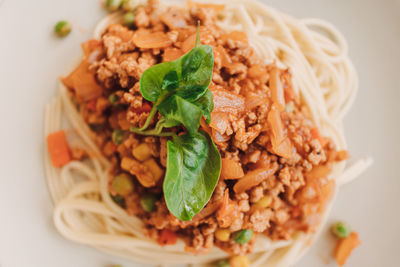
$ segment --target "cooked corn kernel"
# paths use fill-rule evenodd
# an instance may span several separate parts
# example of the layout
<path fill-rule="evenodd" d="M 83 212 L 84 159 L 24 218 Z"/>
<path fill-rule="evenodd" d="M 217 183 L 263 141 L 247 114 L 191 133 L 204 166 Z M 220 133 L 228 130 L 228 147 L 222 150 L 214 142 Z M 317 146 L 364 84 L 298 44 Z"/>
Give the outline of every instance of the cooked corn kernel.
<path fill-rule="evenodd" d="M 247 256 L 234 256 L 230 258 L 229 262 L 231 266 L 232 267 L 248 267 L 250 266 L 250 262 Z"/>
<path fill-rule="evenodd" d="M 217 229 L 215 233 L 215 237 L 219 240 L 225 242 L 229 240 L 231 232 L 227 229 Z"/>
<path fill-rule="evenodd" d="M 142 161 L 148 160 L 151 156 L 151 152 L 150 147 L 145 143 L 143 143 L 137 146 L 138 147 L 133 148 L 132 153 L 134 157 L 138 160 L 144 162 Z"/>
<path fill-rule="evenodd" d="M 254 204 L 254 206 L 255 206 L 259 208 L 266 208 L 270 206 L 272 202 L 272 198 L 269 196 L 264 196 L 264 197 L 259 200 L 259 201 Z"/>
<path fill-rule="evenodd" d="M 131 167 L 133 164 L 134 160 L 128 157 L 123 157 L 121 161 L 121 164 L 120 165 L 122 169 L 129 172 L 131 168 Z"/>
<path fill-rule="evenodd" d="M 155 160 L 153 159 L 149 159 L 143 162 L 143 164 L 147 167 L 152 174 L 155 181 L 156 182 L 163 176 L 164 172 L 159 166 Z"/>

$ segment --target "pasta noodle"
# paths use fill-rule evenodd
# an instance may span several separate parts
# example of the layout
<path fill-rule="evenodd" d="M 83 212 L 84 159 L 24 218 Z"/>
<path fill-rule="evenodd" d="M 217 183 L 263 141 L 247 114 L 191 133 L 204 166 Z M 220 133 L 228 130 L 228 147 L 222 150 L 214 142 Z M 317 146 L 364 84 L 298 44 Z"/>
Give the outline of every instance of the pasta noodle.
<path fill-rule="evenodd" d="M 58 95 L 47 104 L 45 115 L 45 135 L 60 129 L 62 125 L 64 115 L 80 137 L 91 157 L 84 162 L 73 161 L 60 169 L 52 168 L 49 154 L 45 152 L 45 167 L 49 190 L 55 205 L 54 222 L 59 232 L 69 240 L 92 246 L 102 251 L 135 261 L 162 265 L 175 264 L 188 264 L 199 266 L 227 256 L 222 250 L 215 248 L 207 255 L 196 256 L 184 251 L 184 243 L 180 240 L 176 245 L 163 247 L 143 235 L 141 219 L 129 215 L 110 198 L 107 187 L 109 163 L 92 140 L 90 129 L 83 120 L 69 96 L 66 88 L 60 83 Z M 224 0 L 219 2 L 226 5 L 224 16 L 217 24 L 225 30 L 242 30 L 248 34 L 249 41 L 257 53 L 268 62 L 274 61 L 285 67 L 289 67 L 293 77 L 294 89 L 299 93 L 311 112 L 313 120 L 326 136 L 331 137 L 339 149 L 346 149 L 346 144 L 342 122 L 343 118 L 353 103 L 358 87 L 357 75 L 348 57 L 348 47 L 344 38 L 330 23 L 316 19 L 296 19 L 258 2 L 250 0 Z M 296 262 L 307 249 L 319 233 L 299 233 L 291 241 L 272 241 L 265 237 L 260 236 L 256 242 L 254 253 L 250 257 L 253 266 L 288 266 Z M 339 186 L 351 181 L 371 164 L 371 159 L 358 161 L 350 166 L 339 162 L 331 174 Z M 99 38 L 104 28 L 110 23 L 121 19 L 121 14 L 115 13 L 101 21 L 95 29 L 94 36 Z M 327 207 L 323 216 L 325 220 L 329 212 Z"/>

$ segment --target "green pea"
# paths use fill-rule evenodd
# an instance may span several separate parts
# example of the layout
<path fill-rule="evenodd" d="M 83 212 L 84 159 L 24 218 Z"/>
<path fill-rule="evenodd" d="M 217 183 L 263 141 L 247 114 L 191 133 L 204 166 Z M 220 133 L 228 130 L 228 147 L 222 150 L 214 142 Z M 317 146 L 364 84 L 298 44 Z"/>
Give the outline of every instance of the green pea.
<path fill-rule="evenodd" d="M 245 229 L 247 230 L 242 230 L 235 233 L 233 236 L 234 241 L 239 244 L 244 244 L 248 242 L 252 239 L 253 235 L 253 231 L 249 229 Z"/>
<path fill-rule="evenodd" d="M 126 11 L 133 11 L 137 5 L 136 0 L 122 0 L 122 5 L 121 5 L 123 10 Z"/>
<path fill-rule="evenodd" d="M 115 176 L 111 184 L 112 189 L 117 193 L 122 196 L 126 196 L 132 192 L 134 188 L 133 184 L 130 178 L 127 174 L 120 174 Z"/>
<path fill-rule="evenodd" d="M 119 100 L 117 96 L 113 93 L 111 94 L 110 94 L 108 99 L 111 105 L 115 106 L 118 100 Z"/>
<path fill-rule="evenodd" d="M 119 130 L 114 130 L 114 132 L 112 134 L 112 138 L 113 142 L 117 145 L 119 145 L 123 142 L 124 138 L 124 133 L 126 133 L 122 130 L 118 129 Z"/>
<path fill-rule="evenodd" d="M 349 225 L 343 222 L 338 222 L 334 224 L 331 229 L 332 233 L 339 238 L 344 238 L 350 235 L 351 229 Z"/>
<path fill-rule="evenodd" d="M 155 211 L 156 207 L 156 205 L 155 205 L 157 200 L 156 196 L 149 194 L 145 195 L 140 198 L 140 204 L 144 211 L 145 210 L 147 212 L 151 212 Z"/>
<path fill-rule="evenodd" d="M 60 20 L 62 21 L 57 22 L 54 29 L 56 34 L 61 37 L 67 36 L 71 31 L 72 29 L 71 25 L 66 21 L 64 20 Z"/>
<path fill-rule="evenodd" d="M 219 260 L 214 263 L 214 266 L 217 267 L 230 267 L 230 265 L 228 261 L 229 260 L 223 259 L 225 260 Z"/>
<path fill-rule="evenodd" d="M 110 267 L 124 267 L 121 265 L 113 265 Z"/>
<path fill-rule="evenodd" d="M 112 12 L 116 11 L 121 7 L 122 3 L 122 1 L 120 0 L 106 0 L 106 1 L 105 5 L 108 11 Z"/>
<path fill-rule="evenodd" d="M 124 14 L 123 20 L 125 25 L 130 27 L 134 25 L 135 16 L 134 12 L 128 12 Z"/>

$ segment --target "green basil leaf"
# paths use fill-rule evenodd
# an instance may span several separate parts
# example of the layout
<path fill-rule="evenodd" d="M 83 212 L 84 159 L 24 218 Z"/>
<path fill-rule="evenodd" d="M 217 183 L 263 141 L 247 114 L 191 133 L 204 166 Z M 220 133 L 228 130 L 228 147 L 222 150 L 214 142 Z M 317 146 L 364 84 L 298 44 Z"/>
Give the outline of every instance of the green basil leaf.
<path fill-rule="evenodd" d="M 170 77 L 166 75 L 174 75 L 169 73 L 172 71 L 176 71 L 181 65 L 177 66 L 176 61 L 171 62 L 166 62 L 159 64 L 153 66 L 144 71 L 140 79 L 140 90 L 142 95 L 145 99 L 149 101 L 156 102 L 159 97 L 166 88 L 163 91 L 163 86 L 167 86 L 170 81 Z M 176 72 L 178 77 L 179 77 L 178 71 Z M 165 82 L 165 78 L 167 78 Z"/>
<path fill-rule="evenodd" d="M 221 169 L 221 159 L 218 151 L 208 134 L 201 131 L 194 134 L 189 133 L 184 135 L 174 137 L 174 142 L 168 141 L 167 147 L 168 153 L 166 174 L 163 186 L 164 197 L 168 208 L 174 216 L 183 221 L 191 220 L 206 204 L 210 199 L 218 181 Z"/>
<path fill-rule="evenodd" d="M 206 123 L 209 124 L 211 121 L 211 113 L 214 108 L 214 105 L 212 96 L 212 92 L 209 90 L 207 90 L 205 94 L 192 104 L 198 105 L 196 106 L 200 107 L 203 111 L 203 114 L 206 119 Z"/>
<path fill-rule="evenodd" d="M 164 77 L 162 83 L 162 89 L 165 89 L 169 91 L 172 91 L 178 88 L 179 84 L 179 78 L 177 73 L 176 70 L 170 70 Z"/>
<path fill-rule="evenodd" d="M 181 66 L 181 76 L 182 78 L 180 86 L 177 92 L 178 95 L 190 101 L 195 101 L 203 95 L 207 89 L 211 81 L 212 77 L 213 70 L 214 60 L 213 50 L 211 46 L 205 45 L 199 45 L 198 47 L 194 48 L 187 53 L 179 59 Z"/>
<path fill-rule="evenodd" d="M 183 124 L 189 132 L 193 133 L 197 132 L 200 124 L 200 120 L 203 115 L 203 110 L 196 105 L 182 98 L 177 95 L 172 95 L 166 99 L 161 103 L 157 107 L 157 108 L 161 114 L 165 117 L 167 122 L 169 123 L 169 128 L 172 125 L 176 126 L 180 124 Z M 174 122 L 179 122 L 178 124 L 174 125 Z"/>

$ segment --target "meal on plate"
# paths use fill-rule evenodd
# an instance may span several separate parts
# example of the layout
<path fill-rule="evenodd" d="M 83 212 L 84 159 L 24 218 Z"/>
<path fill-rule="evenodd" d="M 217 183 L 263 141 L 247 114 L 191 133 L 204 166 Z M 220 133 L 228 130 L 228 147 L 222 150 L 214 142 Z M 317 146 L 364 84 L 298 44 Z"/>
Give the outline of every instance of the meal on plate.
<path fill-rule="evenodd" d="M 353 178 L 367 163 L 359 162 L 349 168 L 344 161 L 349 157 L 343 133 L 342 119 L 354 99 L 357 87 L 357 76 L 347 56 L 347 45 L 341 34 L 329 23 L 314 19 L 298 20 L 258 2 L 245 0 L 201 2 L 150 1 L 107 1 L 106 6 L 114 11 L 97 25 L 93 38 L 82 44 L 83 54 L 62 77 L 58 96 L 47 105 L 45 125 L 48 152 L 45 156 L 48 185 L 55 205 L 54 220 L 57 230 L 69 240 L 93 246 L 102 251 L 140 262 L 156 264 L 194 264 L 216 266 L 287 266 L 293 264 L 313 242 L 325 220 L 338 186 Z M 357 242 L 343 241 L 338 253 L 343 263 Z M 60 21 L 55 29 L 59 36 L 65 36 L 72 30 L 67 21 Z"/>

